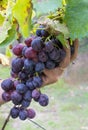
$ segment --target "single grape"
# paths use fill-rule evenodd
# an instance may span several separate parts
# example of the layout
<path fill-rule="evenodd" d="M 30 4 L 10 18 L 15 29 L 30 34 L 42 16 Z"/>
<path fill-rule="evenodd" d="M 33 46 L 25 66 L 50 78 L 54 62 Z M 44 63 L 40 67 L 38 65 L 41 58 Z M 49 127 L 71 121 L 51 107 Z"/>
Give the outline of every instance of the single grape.
<path fill-rule="evenodd" d="M 22 103 L 21 104 L 23 108 L 26 108 L 30 106 L 31 101 L 26 100 L 22 100 Z"/>
<path fill-rule="evenodd" d="M 28 116 L 28 114 L 27 110 L 23 109 L 21 110 L 20 110 L 19 114 L 19 118 L 22 120 L 26 120 Z"/>
<path fill-rule="evenodd" d="M 51 69 L 55 68 L 55 63 L 53 61 L 49 60 L 45 63 L 45 67 L 48 69 Z"/>
<path fill-rule="evenodd" d="M 9 92 L 3 92 L 2 95 L 2 99 L 7 102 L 8 101 L 12 100 L 11 99 L 11 96 Z"/>
<path fill-rule="evenodd" d="M 49 54 L 50 59 L 55 61 L 59 59 L 60 59 L 60 48 L 59 50 L 56 48 L 53 49 L 55 50 L 52 50 Z"/>
<path fill-rule="evenodd" d="M 54 46 L 52 41 L 48 41 L 47 43 L 46 41 L 45 48 L 44 50 L 49 53 L 53 51 L 54 50 Z"/>
<path fill-rule="evenodd" d="M 24 80 L 28 78 L 27 74 L 26 73 L 21 71 L 20 73 L 19 71 L 18 77 L 20 80 Z"/>
<path fill-rule="evenodd" d="M 19 116 L 19 108 L 17 107 L 13 107 L 10 111 L 10 113 L 11 117 L 15 119 L 16 118 Z"/>
<path fill-rule="evenodd" d="M 34 50 L 38 52 L 42 50 L 40 49 L 43 49 L 44 45 L 44 43 L 41 37 L 39 37 L 35 38 L 32 42 L 31 45 L 33 49 Z"/>
<path fill-rule="evenodd" d="M 22 50 L 22 56 L 26 57 L 25 56 L 25 53 L 28 48 L 29 47 L 25 46 L 24 47 Z"/>
<path fill-rule="evenodd" d="M 47 53 L 46 53 L 43 51 L 42 51 L 38 53 L 38 57 L 39 61 L 44 62 L 46 62 L 48 60 L 48 56 Z"/>
<path fill-rule="evenodd" d="M 32 98 L 36 101 L 38 101 L 39 97 L 40 99 L 40 94 L 41 94 L 39 90 L 35 89 L 32 91 Z"/>
<path fill-rule="evenodd" d="M 44 63 L 40 62 L 38 62 L 35 67 L 35 71 L 38 72 L 42 72 L 45 68 L 45 67 Z"/>
<path fill-rule="evenodd" d="M 28 114 L 28 118 L 33 119 L 36 115 L 35 111 L 33 109 L 29 108 L 30 109 L 27 109 Z"/>
<path fill-rule="evenodd" d="M 26 38 L 25 41 L 24 41 L 27 46 L 30 47 L 31 45 L 32 39 L 33 41 L 32 37 L 28 37 L 30 38 Z"/>
<path fill-rule="evenodd" d="M 42 106 L 47 106 L 49 102 L 49 99 L 47 95 L 45 94 L 41 94 L 39 100 L 39 104 Z"/>
<path fill-rule="evenodd" d="M 25 57 L 29 59 L 33 59 L 37 57 L 37 53 L 36 50 L 35 50 L 31 47 L 30 47 L 26 49 L 25 53 Z"/>
<path fill-rule="evenodd" d="M 14 84 L 12 80 L 10 79 L 6 79 L 2 81 L 1 86 L 3 90 L 8 91 L 14 88 Z"/>
<path fill-rule="evenodd" d="M 15 58 L 14 60 L 13 58 L 12 65 L 12 71 L 15 73 L 17 73 L 21 71 L 24 65 L 23 59 L 19 58 Z"/>
<path fill-rule="evenodd" d="M 33 78 L 33 82 L 36 83 L 36 87 L 34 88 L 40 88 L 41 87 L 43 82 L 41 77 L 39 76 L 34 76 Z"/>
<path fill-rule="evenodd" d="M 22 50 L 24 46 L 21 42 L 20 44 L 15 45 L 12 49 L 13 53 L 17 56 L 21 56 L 22 54 Z"/>
<path fill-rule="evenodd" d="M 17 92 L 22 94 L 26 92 L 27 92 L 28 89 L 26 85 L 22 83 L 18 83 L 20 84 L 17 84 L 16 89 Z"/>
<path fill-rule="evenodd" d="M 41 36 L 44 37 L 48 37 L 49 35 L 48 31 L 44 30 L 41 30 Z"/>
<path fill-rule="evenodd" d="M 40 25 L 39 27 L 40 28 L 36 30 L 36 34 L 37 36 L 41 36 L 41 31 L 44 27 L 44 25 Z"/>
<path fill-rule="evenodd" d="M 15 91 L 11 93 L 11 99 L 14 104 L 17 105 L 21 104 L 22 99 L 22 95 L 16 91 Z"/>
<path fill-rule="evenodd" d="M 23 98 L 26 100 L 31 101 L 32 97 L 32 91 L 28 90 L 24 95 Z"/>

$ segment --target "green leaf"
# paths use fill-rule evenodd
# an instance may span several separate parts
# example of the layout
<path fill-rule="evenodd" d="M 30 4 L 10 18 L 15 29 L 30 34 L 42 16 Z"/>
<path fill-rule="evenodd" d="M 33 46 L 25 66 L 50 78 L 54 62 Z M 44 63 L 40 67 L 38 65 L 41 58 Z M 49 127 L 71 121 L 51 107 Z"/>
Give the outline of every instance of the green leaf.
<path fill-rule="evenodd" d="M 31 0 L 17 0 L 15 5 L 13 9 L 13 15 L 17 20 L 20 26 L 20 29 L 24 37 L 28 37 L 30 32 L 31 21 L 32 9 L 32 5 Z"/>
<path fill-rule="evenodd" d="M 38 1 L 37 3 L 37 0 L 33 0 L 34 9 L 36 10 L 36 13 L 41 15 L 42 14 L 46 14 L 52 12 L 53 12 L 62 6 L 62 0 L 46 0 Z"/>
<path fill-rule="evenodd" d="M 5 18 L 0 14 L 0 27 L 3 23 Z"/>
<path fill-rule="evenodd" d="M 13 54 L 10 48 L 8 47 L 10 46 L 6 47 L 6 56 L 10 58 L 11 56 L 12 58 Z"/>
<path fill-rule="evenodd" d="M 3 24 L 4 25 L 0 27 L 0 45 L 8 36 L 8 30 L 12 29 L 11 28 L 11 23 L 7 20 L 5 20 Z"/>
<path fill-rule="evenodd" d="M 56 38 L 61 42 L 63 46 L 67 46 L 67 41 L 62 33 L 60 33 Z"/>
<path fill-rule="evenodd" d="M 66 8 L 65 17 L 64 19 L 66 23 L 70 33 L 70 37 L 74 40 L 76 38 L 80 38 L 84 37 L 88 35 L 88 0 L 66 0 L 67 4 Z"/>
<path fill-rule="evenodd" d="M 16 25 L 11 26 L 13 27 L 8 31 L 8 36 L 0 45 L 0 47 L 3 47 L 10 44 L 15 40 L 17 36 L 16 29 Z"/>

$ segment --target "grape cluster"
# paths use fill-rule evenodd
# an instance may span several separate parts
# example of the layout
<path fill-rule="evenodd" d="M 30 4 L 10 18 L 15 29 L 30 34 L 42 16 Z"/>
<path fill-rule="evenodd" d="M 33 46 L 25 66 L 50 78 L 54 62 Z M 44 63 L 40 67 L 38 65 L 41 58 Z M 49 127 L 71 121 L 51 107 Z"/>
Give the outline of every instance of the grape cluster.
<path fill-rule="evenodd" d="M 15 45 L 12 49 L 13 53 L 16 57 L 12 60 L 11 69 L 11 78 L 6 79 L 2 82 L 1 86 L 4 91 L 4 92 L 2 95 L 3 100 L 8 101 L 12 101 L 14 105 L 10 112 L 12 118 L 16 118 L 18 117 L 22 120 L 29 118 L 31 119 L 35 117 L 36 114 L 34 110 L 30 108 L 29 107 L 33 99 L 36 103 L 37 102 L 42 106 L 47 106 L 49 102 L 49 99 L 47 95 L 42 93 L 40 89 L 43 83 L 42 77 L 43 73 L 43 71 L 45 68 L 50 69 L 52 69 L 58 66 L 62 61 L 65 58 L 66 54 L 60 41 L 54 35 L 50 35 L 48 31 L 46 30 L 44 25 L 40 25 L 39 27 L 40 28 L 36 30 L 36 36 L 31 36 L 24 41 L 25 44 L 20 43 L 20 44 Z"/>

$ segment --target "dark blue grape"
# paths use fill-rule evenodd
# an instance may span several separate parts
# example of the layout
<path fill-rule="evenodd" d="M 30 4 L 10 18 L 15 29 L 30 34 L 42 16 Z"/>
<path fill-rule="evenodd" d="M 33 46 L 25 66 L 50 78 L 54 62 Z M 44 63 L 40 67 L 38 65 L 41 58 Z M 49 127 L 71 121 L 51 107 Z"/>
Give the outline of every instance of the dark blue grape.
<path fill-rule="evenodd" d="M 48 41 L 47 43 L 46 41 L 45 48 L 44 50 L 49 53 L 54 50 L 54 46 L 52 41 Z"/>
<path fill-rule="evenodd" d="M 43 82 L 41 77 L 37 76 L 36 76 L 34 77 L 33 78 L 33 82 L 37 83 L 36 84 L 36 88 L 40 88 L 41 87 Z"/>
<path fill-rule="evenodd" d="M 19 115 L 19 108 L 18 107 L 14 107 L 10 110 L 10 114 L 12 118 L 17 118 Z"/>
<path fill-rule="evenodd" d="M 35 89 L 35 88 L 32 81 L 34 80 L 31 79 L 30 81 L 30 79 L 26 81 L 26 86 L 27 86 L 29 90 L 31 90 Z"/>
<path fill-rule="evenodd" d="M 45 63 L 45 67 L 48 69 L 51 69 L 55 68 L 55 63 L 53 61 L 49 60 Z"/>
<path fill-rule="evenodd" d="M 15 58 L 12 62 L 12 71 L 15 73 L 17 73 L 21 71 L 24 65 L 23 59 L 19 58 Z"/>
<path fill-rule="evenodd" d="M 29 89 L 24 95 L 23 98 L 26 100 L 31 101 L 32 97 L 32 93 Z"/>
<path fill-rule="evenodd" d="M 50 59 L 55 61 L 59 59 L 60 59 L 60 48 L 59 50 L 56 48 L 54 48 L 54 51 L 53 49 L 51 53 L 50 51 L 49 55 Z"/>
<path fill-rule="evenodd" d="M 44 63 L 40 62 L 38 62 L 35 67 L 35 71 L 38 72 L 42 72 L 45 68 L 45 67 Z"/>
<path fill-rule="evenodd" d="M 18 77 L 20 80 L 24 80 L 28 78 L 27 74 L 24 72 L 19 72 Z"/>
<path fill-rule="evenodd" d="M 7 102 L 8 101 L 12 100 L 11 99 L 10 93 L 8 92 L 3 92 L 2 95 L 2 99 Z"/>
<path fill-rule="evenodd" d="M 3 80 L 3 82 L 1 84 L 2 89 L 6 91 L 8 91 L 12 89 L 13 89 L 14 85 L 13 81 L 10 79 L 7 79 Z"/>
<path fill-rule="evenodd" d="M 34 72 L 35 62 L 32 60 L 26 59 L 24 62 L 24 69 L 27 74 L 33 74 Z"/>
<path fill-rule="evenodd" d="M 40 28 L 36 30 L 36 34 L 37 36 L 41 36 L 41 31 L 44 27 L 44 25 L 40 25 L 39 27 Z"/>
<path fill-rule="evenodd" d="M 62 49 L 63 49 L 63 45 L 62 44 L 58 39 L 54 38 L 53 40 L 52 38 L 52 42 L 57 46 Z"/>
<path fill-rule="evenodd" d="M 39 100 L 39 104 L 42 106 L 47 106 L 49 102 L 49 99 L 47 95 L 45 94 L 41 94 Z"/>
<path fill-rule="evenodd" d="M 29 107 L 31 102 L 27 100 L 22 100 L 22 103 L 21 104 L 23 108 L 25 108 Z"/>
<path fill-rule="evenodd" d="M 48 56 L 44 51 L 40 51 L 42 52 L 39 52 L 38 57 L 39 61 L 44 62 L 46 62 L 48 60 Z"/>
<path fill-rule="evenodd" d="M 11 99 L 12 101 L 15 105 L 19 105 L 21 103 L 22 99 L 22 95 L 20 94 L 16 91 L 15 91 L 11 93 Z"/>
<path fill-rule="evenodd" d="M 28 114 L 28 118 L 33 119 L 36 115 L 35 111 L 34 110 L 30 108 L 31 109 L 27 109 Z"/>
<path fill-rule="evenodd" d="M 36 51 L 41 51 L 42 48 L 43 50 L 44 44 L 44 43 L 41 37 L 38 37 L 34 39 L 31 44 L 32 48 Z"/>
<path fill-rule="evenodd" d="M 42 31 L 41 29 L 41 36 L 44 37 L 48 37 L 49 35 L 48 31 L 47 31 L 43 29 Z"/>
<path fill-rule="evenodd" d="M 18 83 L 20 84 L 17 84 L 16 89 L 16 91 L 22 94 L 26 92 L 27 92 L 28 89 L 26 85 L 22 83 Z"/>
<path fill-rule="evenodd" d="M 23 120 L 27 119 L 28 115 L 28 114 L 27 110 L 23 109 L 22 110 L 21 109 L 19 113 L 19 117 L 22 121 Z"/>

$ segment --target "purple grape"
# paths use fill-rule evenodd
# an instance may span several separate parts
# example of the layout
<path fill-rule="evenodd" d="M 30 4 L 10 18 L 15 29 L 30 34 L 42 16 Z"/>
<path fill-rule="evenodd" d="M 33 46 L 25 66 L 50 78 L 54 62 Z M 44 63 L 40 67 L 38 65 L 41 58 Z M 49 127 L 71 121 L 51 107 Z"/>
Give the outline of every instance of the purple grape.
<path fill-rule="evenodd" d="M 22 99 L 22 95 L 20 94 L 16 91 L 15 91 L 11 93 L 11 99 L 12 101 L 15 105 L 19 105 L 21 103 Z"/>
<path fill-rule="evenodd" d="M 49 55 L 50 59 L 55 61 L 59 59 L 60 59 L 60 48 L 59 50 L 56 48 L 54 48 L 54 51 L 53 49 L 51 53 L 50 51 Z"/>
<path fill-rule="evenodd" d="M 44 27 L 44 25 L 40 25 L 39 27 L 40 28 L 36 30 L 36 34 L 37 36 L 41 36 L 41 31 Z"/>
<path fill-rule="evenodd" d="M 32 97 L 32 93 L 29 89 L 24 95 L 23 98 L 26 100 L 31 101 Z"/>
<path fill-rule="evenodd" d="M 46 41 L 45 48 L 44 50 L 49 53 L 53 51 L 54 50 L 54 46 L 52 41 L 48 41 L 47 43 Z"/>
<path fill-rule="evenodd" d="M 39 90 L 35 89 L 32 91 L 32 98 L 36 101 L 38 101 L 39 97 L 40 99 L 40 94 L 41 94 Z"/>
<path fill-rule="evenodd" d="M 36 115 L 35 111 L 34 110 L 30 108 L 31 109 L 27 109 L 28 114 L 28 118 L 33 119 Z"/>
<path fill-rule="evenodd" d="M 24 80 L 28 78 L 27 74 L 24 72 L 19 72 L 18 77 L 20 80 Z"/>
<path fill-rule="evenodd" d="M 9 92 L 3 92 L 2 95 L 2 99 L 7 102 L 8 101 L 12 100 L 11 99 L 11 96 Z"/>
<path fill-rule="evenodd" d="M 47 95 L 45 94 L 41 94 L 39 100 L 39 104 L 42 106 L 47 106 L 49 102 L 49 99 Z"/>
<path fill-rule="evenodd" d="M 45 67 L 44 63 L 40 62 L 38 62 L 35 67 L 35 71 L 38 72 L 42 72 L 45 68 Z"/>
<path fill-rule="evenodd" d="M 28 89 L 26 85 L 22 83 L 18 83 L 20 84 L 17 84 L 16 89 L 17 92 L 21 94 L 25 93 L 25 91 L 26 93 Z"/>
<path fill-rule="evenodd" d="M 26 70 L 28 74 L 29 72 L 29 74 L 33 72 L 34 71 L 35 63 L 33 60 L 26 59 L 24 62 L 24 66 L 25 72 Z"/>
<path fill-rule="evenodd" d="M 41 51 L 41 53 L 40 51 L 38 55 L 39 61 L 44 62 L 46 62 L 48 59 L 48 55 L 43 51 Z"/>
<path fill-rule="evenodd" d="M 49 60 L 45 63 L 45 67 L 48 69 L 51 69 L 55 68 L 55 63 L 53 61 Z"/>
<path fill-rule="evenodd" d="M 17 78 L 18 77 L 18 73 L 14 73 L 16 72 L 11 71 L 11 73 L 10 73 L 12 78 Z"/>
<path fill-rule="evenodd" d="M 23 108 L 25 108 L 29 107 L 31 102 L 27 100 L 22 100 L 22 104 L 21 102 Z"/>
<path fill-rule="evenodd" d="M 22 56 L 26 57 L 25 56 L 25 53 L 28 48 L 29 47 L 25 46 L 24 47 L 22 50 Z"/>
<path fill-rule="evenodd" d="M 10 111 L 10 113 L 11 117 L 15 119 L 16 118 L 19 116 L 19 108 L 17 107 L 13 107 Z"/>
<path fill-rule="evenodd" d="M 30 38 L 26 38 L 24 42 L 25 42 L 25 43 L 29 48 L 31 45 L 31 43 L 33 39 L 32 37 L 28 37 Z"/>
<path fill-rule="evenodd" d="M 20 110 L 19 114 L 19 118 L 22 120 L 26 120 L 28 116 L 28 114 L 27 110 L 23 109 L 21 110 Z"/>
<path fill-rule="evenodd" d="M 26 86 L 27 86 L 29 90 L 31 90 L 35 89 L 34 85 L 33 84 L 33 79 L 30 79 L 26 81 Z"/>
<path fill-rule="evenodd" d="M 33 77 L 33 82 L 37 83 L 36 88 L 40 88 L 41 87 L 43 82 L 41 77 L 37 76 Z"/>
<path fill-rule="evenodd" d="M 15 45 L 12 49 L 13 53 L 17 56 L 21 56 L 22 54 L 22 50 L 24 46 L 21 42 L 20 44 Z"/>
<path fill-rule="evenodd" d="M 14 85 L 13 81 L 10 79 L 7 79 L 3 80 L 3 82 L 1 84 L 2 89 L 6 91 L 8 91 L 12 89 L 13 89 Z"/>
<path fill-rule="evenodd" d="M 37 57 L 37 53 L 36 50 L 35 50 L 31 47 L 30 47 L 26 49 L 25 53 L 25 57 L 29 59 L 33 59 Z"/>
<path fill-rule="evenodd" d="M 41 36 L 44 37 L 48 37 L 49 35 L 48 31 L 47 31 L 43 29 L 42 31 L 41 29 Z"/>
<path fill-rule="evenodd" d="M 39 52 L 39 50 L 40 52 L 42 48 L 43 50 L 44 45 L 43 41 L 41 37 L 39 37 L 35 38 L 32 42 L 31 45 L 34 50 Z"/>
<path fill-rule="evenodd" d="M 13 58 L 12 65 L 12 71 L 15 73 L 17 73 L 21 71 L 24 65 L 23 59 L 19 58 L 15 58 L 14 60 Z"/>

